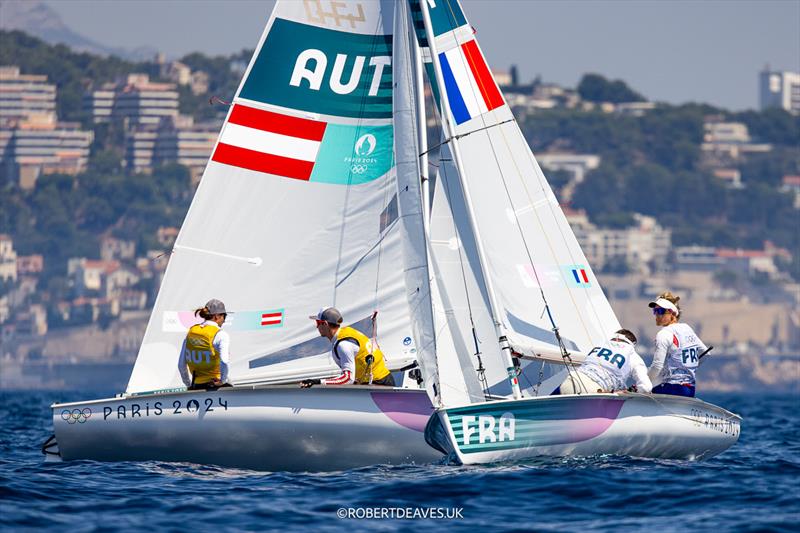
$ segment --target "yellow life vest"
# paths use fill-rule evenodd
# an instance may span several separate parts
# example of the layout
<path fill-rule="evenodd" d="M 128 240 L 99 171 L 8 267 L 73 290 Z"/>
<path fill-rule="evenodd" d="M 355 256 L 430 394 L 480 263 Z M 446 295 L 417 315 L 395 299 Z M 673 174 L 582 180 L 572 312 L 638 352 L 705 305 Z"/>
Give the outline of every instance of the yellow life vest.
<path fill-rule="evenodd" d="M 195 325 L 190 328 L 185 341 L 184 358 L 193 376 L 193 384 L 200 384 L 208 383 L 221 378 L 220 359 L 220 354 L 213 345 L 213 341 L 220 328 L 215 323 L 204 323 Z"/>
<path fill-rule="evenodd" d="M 372 349 L 372 342 L 367 336 L 352 327 L 346 326 L 338 328 L 336 344 L 343 341 L 353 341 L 357 342 L 359 346 L 359 350 L 355 358 L 355 367 L 356 369 L 355 382 L 361 384 L 368 384 L 370 381 L 370 373 L 367 368 L 366 357 L 371 354 L 374 359 L 370 367 L 372 378 L 373 381 L 380 380 L 388 376 L 390 372 L 385 364 L 384 357 L 380 349 Z"/>

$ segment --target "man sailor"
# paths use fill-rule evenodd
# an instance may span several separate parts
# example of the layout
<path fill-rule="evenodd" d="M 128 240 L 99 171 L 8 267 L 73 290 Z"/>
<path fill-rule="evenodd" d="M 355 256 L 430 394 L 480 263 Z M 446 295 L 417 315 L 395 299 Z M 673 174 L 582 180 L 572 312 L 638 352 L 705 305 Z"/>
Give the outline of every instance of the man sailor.
<path fill-rule="evenodd" d="M 632 332 L 626 329 L 620 329 L 614 333 L 610 340 L 600 346 L 594 347 L 587 355 L 584 362 L 576 369 L 570 371 L 568 376 L 553 393 L 554 395 L 563 394 L 573 394 L 607 392 L 626 389 L 628 380 L 632 377 L 638 392 L 650 393 L 652 389 L 652 384 L 648 376 L 646 365 L 635 349 L 636 337 Z"/>
<path fill-rule="evenodd" d="M 303 389 L 318 384 L 328 385 L 365 384 L 395 386 L 394 379 L 385 364 L 382 352 L 378 349 L 373 349 L 371 340 L 364 334 L 350 326 L 341 326 L 343 319 L 341 314 L 336 308 L 331 307 L 320 310 L 316 315 L 308 317 L 315 320 L 317 329 L 321 337 L 325 337 L 331 341 L 331 355 L 341 370 L 341 375 L 325 380 L 313 379 L 303 380 L 300 385 Z"/>
<path fill-rule="evenodd" d="M 195 316 L 199 316 L 205 321 L 190 327 L 181 349 L 178 366 L 182 380 L 189 390 L 214 390 L 223 386 L 232 386 L 227 383 L 228 375 L 230 336 L 221 329 L 228 315 L 224 303 L 216 299 L 212 299 L 207 302 L 203 308 L 195 310 Z"/>

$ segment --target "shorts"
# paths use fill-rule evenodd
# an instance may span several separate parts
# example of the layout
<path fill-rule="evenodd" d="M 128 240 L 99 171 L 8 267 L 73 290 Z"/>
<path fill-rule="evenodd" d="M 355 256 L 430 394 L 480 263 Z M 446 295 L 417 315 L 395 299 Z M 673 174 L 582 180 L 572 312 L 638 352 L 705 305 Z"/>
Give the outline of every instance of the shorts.
<path fill-rule="evenodd" d="M 695 385 L 662 383 L 652 388 L 652 394 L 663 394 L 690 397 L 695 397 Z"/>

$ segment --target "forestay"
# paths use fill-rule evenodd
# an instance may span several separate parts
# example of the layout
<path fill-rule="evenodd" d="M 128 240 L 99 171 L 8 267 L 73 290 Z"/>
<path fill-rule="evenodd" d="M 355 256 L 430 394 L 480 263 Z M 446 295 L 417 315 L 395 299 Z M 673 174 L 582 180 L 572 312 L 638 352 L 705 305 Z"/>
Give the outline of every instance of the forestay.
<path fill-rule="evenodd" d="M 403 260 L 393 145 L 392 57 L 394 1 L 334 2 L 329 1 L 277 2 L 236 95 L 176 243 L 127 389 L 129 393 L 168 388 L 181 385 L 177 370 L 178 352 L 187 328 L 197 320 L 190 312 L 211 298 L 221 299 L 232 312 L 224 328 L 232 332 L 231 379 L 236 383 L 333 373 L 337 369 L 326 353 L 330 345 L 319 337 L 308 316 L 323 306 L 336 305 L 348 323 L 356 323 L 369 335 L 373 334 L 369 317 L 378 310 L 378 340 L 390 363 L 414 358 L 416 350 L 402 264 Z"/>
<path fill-rule="evenodd" d="M 572 360 L 580 360 L 580 354 L 620 327 L 555 197 L 491 74 L 475 37 L 475 31 L 469 24 L 457 0 L 426 1 L 433 37 L 432 56 L 438 67 L 436 81 L 447 107 L 444 112 L 453 137 L 447 141 L 461 159 L 462 181 L 472 197 L 474 222 L 479 229 L 485 256 L 484 274 L 494 288 L 499 322 L 517 353 L 561 361 L 561 350 L 552 329 L 557 324 L 565 348 L 575 354 Z"/>

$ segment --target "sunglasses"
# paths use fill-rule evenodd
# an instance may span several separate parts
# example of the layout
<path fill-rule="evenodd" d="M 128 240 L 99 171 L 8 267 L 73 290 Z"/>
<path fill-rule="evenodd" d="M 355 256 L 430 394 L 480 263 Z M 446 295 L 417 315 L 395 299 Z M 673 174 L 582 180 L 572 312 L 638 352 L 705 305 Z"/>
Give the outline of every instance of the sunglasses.
<path fill-rule="evenodd" d="M 653 311 L 653 315 L 662 315 L 666 314 L 668 310 L 663 308 L 658 307 L 654 307 L 652 313 Z"/>

